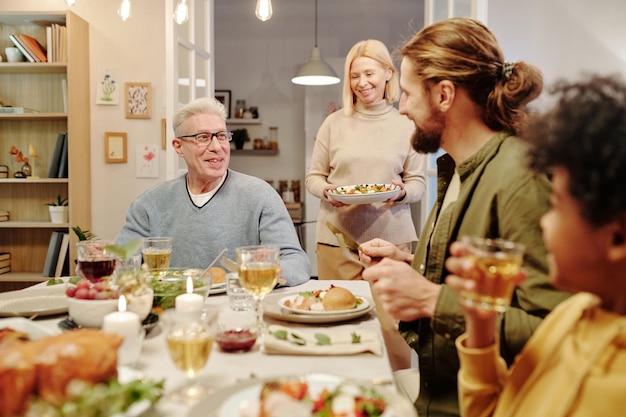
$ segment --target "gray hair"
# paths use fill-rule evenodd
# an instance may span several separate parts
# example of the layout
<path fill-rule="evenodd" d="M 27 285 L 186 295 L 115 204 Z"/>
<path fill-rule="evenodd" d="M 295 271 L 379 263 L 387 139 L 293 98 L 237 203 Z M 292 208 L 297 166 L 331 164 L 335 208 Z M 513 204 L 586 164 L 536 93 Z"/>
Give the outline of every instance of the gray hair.
<path fill-rule="evenodd" d="M 172 123 L 175 136 L 179 136 L 179 129 L 182 124 L 191 117 L 198 114 L 213 114 L 222 118 L 225 122 L 227 117 L 227 113 L 223 103 L 212 97 L 204 97 L 192 101 L 185 105 L 176 112 L 173 118 Z"/>

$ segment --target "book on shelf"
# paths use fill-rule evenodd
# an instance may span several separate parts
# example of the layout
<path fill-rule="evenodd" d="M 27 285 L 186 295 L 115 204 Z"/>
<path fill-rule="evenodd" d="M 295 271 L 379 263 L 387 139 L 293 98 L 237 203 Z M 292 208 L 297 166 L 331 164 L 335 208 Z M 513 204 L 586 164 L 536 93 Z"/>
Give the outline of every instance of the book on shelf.
<path fill-rule="evenodd" d="M 0 252 L 0 260 L 10 260 L 11 258 L 11 254 L 8 252 Z"/>
<path fill-rule="evenodd" d="M 9 34 L 9 38 L 13 43 L 20 51 L 26 58 L 29 62 L 36 62 L 35 58 L 31 55 L 25 47 L 17 38 L 15 35 L 11 34 L 10 36 Z"/>
<path fill-rule="evenodd" d="M 44 264 L 43 273 L 43 277 L 54 277 L 56 271 L 57 261 L 61 247 L 62 242 L 63 238 L 63 232 L 53 231 L 51 235 L 48 249 Z"/>
<path fill-rule="evenodd" d="M 15 35 L 22 45 L 26 47 L 30 54 L 35 58 L 36 62 L 47 62 L 47 53 L 45 48 L 41 45 L 37 39 L 28 35 L 24 34 Z"/>
<path fill-rule="evenodd" d="M 5 114 L 15 114 L 34 113 L 38 113 L 38 111 L 34 109 L 23 107 L 2 106 L 1 108 L 0 106 L 0 113 Z"/>
<path fill-rule="evenodd" d="M 57 139 L 50 164 L 48 172 L 48 178 L 58 178 L 60 159 L 61 161 L 61 155 L 63 151 L 63 147 L 65 140 L 65 132 L 58 132 Z"/>
<path fill-rule="evenodd" d="M 9 212 L 4 210 L 0 210 L 0 222 L 3 221 L 9 221 L 10 217 L 10 213 Z M 2 257 L 2 256 L 0 256 L 0 260 L 4 259 Z M 0 255 L 2 255 L 2 253 L 0 253 Z"/>
<path fill-rule="evenodd" d="M 8 259 L 0 260 L 0 268 L 3 268 L 9 266 L 9 268 L 11 264 L 11 260 L 10 258 Z"/>
<path fill-rule="evenodd" d="M 0 274 L 2 274 L 7 273 L 11 271 L 11 267 L 9 266 L 4 267 L 0 268 Z"/>
<path fill-rule="evenodd" d="M 69 254 L 68 250 L 69 246 L 69 240 L 70 238 L 69 233 L 62 233 L 62 240 L 57 260 L 54 277 L 59 277 L 63 276 L 64 269 L 66 271 L 66 275 L 69 271 Z"/>
<path fill-rule="evenodd" d="M 69 139 L 67 133 L 65 133 L 64 136 L 63 146 L 62 151 L 60 156 L 58 173 L 57 178 L 68 178 L 68 141 Z"/>

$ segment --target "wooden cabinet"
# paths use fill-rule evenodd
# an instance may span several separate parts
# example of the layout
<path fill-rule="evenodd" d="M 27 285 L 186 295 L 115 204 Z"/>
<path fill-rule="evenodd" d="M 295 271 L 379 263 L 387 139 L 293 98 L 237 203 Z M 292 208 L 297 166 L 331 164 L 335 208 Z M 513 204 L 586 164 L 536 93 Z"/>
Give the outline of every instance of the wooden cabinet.
<path fill-rule="evenodd" d="M 9 166 L 9 178 L 0 179 L 0 210 L 10 211 L 10 221 L 0 223 L 0 252 L 11 252 L 11 272 L 0 275 L 0 282 L 34 282 L 44 280 L 43 267 L 52 230 L 62 230 L 70 233 L 70 263 L 74 261 L 76 237 L 70 228 L 75 225 L 90 231 L 91 224 L 90 141 L 89 24 L 71 12 L 48 12 L 44 13 L 0 13 L 0 54 L 6 47 L 13 46 L 9 34 L 24 33 L 34 37 L 46 48 L 46 27 L 55 22 L 67 27 L 67 63 L 0 63 L 0 98 L 5 105 L 34 109 L 38 113 L 0 114 L 0 164 Z M 68 132 L 68 178 L 46 178 L 59 132 Z M 22 166 L 8 153 L 12 145 L 28 156 L 29 144 L 35 148 L 41 158 L 29 158 L 37 178 L 15 179 L 12 174 Z M 69 224 L 52 224 L 46 203 L 56 200 L 57 194 L 69 199 Z"/>

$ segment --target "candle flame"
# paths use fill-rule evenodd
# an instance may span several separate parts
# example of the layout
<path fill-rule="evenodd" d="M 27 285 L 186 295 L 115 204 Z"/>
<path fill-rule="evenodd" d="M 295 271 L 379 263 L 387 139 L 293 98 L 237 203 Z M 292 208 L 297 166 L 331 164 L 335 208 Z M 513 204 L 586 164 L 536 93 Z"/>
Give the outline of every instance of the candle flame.
<path fill-rule="evenodd" d="M 123 312 L 125 312 L 127 308 L 127 301 L 125 296 L 123 295 L 122 294 L 119 298 L 118 303 L 118 311 Z"/>
<path fill-rule="evenodd" d="M 186 288 L 186 292 L 189 294 L 193 293 L 193 282 L 191 276 L 189 276 L 187 277 Z"/>

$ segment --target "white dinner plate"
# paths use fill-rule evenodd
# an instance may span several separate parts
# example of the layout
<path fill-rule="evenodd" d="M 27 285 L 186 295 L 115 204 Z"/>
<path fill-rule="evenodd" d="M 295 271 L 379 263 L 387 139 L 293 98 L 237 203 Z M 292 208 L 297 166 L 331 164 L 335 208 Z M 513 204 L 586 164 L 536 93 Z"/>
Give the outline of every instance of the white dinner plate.
<path fill-rule="evenodd" d="M 217 294 L 221 294 L 226 292 L 226 284 L 225 282 L 223 283 L 213 284 L 210 289 L 209 291 L 209 295 Z"/>
<path fill-rule="evenodd" d="M 29 317 L 34 315 L 41 316 L 65 313 L 68 311 L 68 304 L 66 298 L 64 285 L 54 285 L 45 287 L 0 293 L 0 316 L 6 317 L 17 316 Z"/>
<path fill-rule="evenodd" d="M 14 317 L 8 318 L 0 319 L 0 329 L 5 328 L 10 328 L 27 334 L 32 341 L 58 333 L 53 330 L 43 326 L 37 323 L 22 317 Z"/>
<path fill-rule="evenodd" d="M 194 405 L 186 416 L 191 417 L 207 417 L 208 410 L 218 410 L 208 414 L 211 417 L 241 417 L 245 411 L 245 415 L 254 416 L 254 410 L 258 408 L 258 402 L 261 389 L 265 380 L 251 380 L 237 385 L 224 388 L 217 391 Z M 301 376 L 295 375 L 288 376 L 284 378 L 303 378 L 309 386 L 309 392 L 315 399 L 324 389 L 333 390 L 343 383 L 358 386 L 363 386 L 376 391 L 382 395 L 388 407 L 382 416 L 387 417 L 415 417 L 416 413 L 412 403 L 390 388 L 346 379 L 340 376 L 325 374 L 306 374 Z"/>
<path fill-rule="evenodd" d="M 325 315 L 321 315 L 294 313 L 284 310 L 279 304 L 279 300 L 285 296 L 284 293 L 279 293 L 275 294 L 270 294 L 263 299 L 263 308 L 264 316 L 272 319 L 296 323 L 311 324 L 325 324 L 334 323 L 352 320 L 364 316 L 374 309 L 374 304 L 372 300 L 367 299 L 369 306 L 365 309 L 357 310 L 356 308 L 345 313 L 332 313 Z"/>
<path fill-rule="evenodd" d="M 336 200 L 345 204 L 368 204 L 382 202 L 397 195 L 400 191 L 400 187 L 393 184 L 357 184 L 353 185 L 341 186 L 330 192 L 331 197 Z M 357 186 L 363 186 L 370 190 L 366 193 L 357 192 L 351 195 L 350 192 Z M 375 186 L 384 186 L 390 191 L 376 191 L 372 188 Z"/>
<path fill-rule="evenodd" d="M 333 315 L 350 314 L 356 312 L 360 312 L 368 309 L 370 305 L 369 301 L 364 297 L 359 296 L 355 297 L 361 301 L 356 307 L 350 309 L 344 310 L 321 311 L 305 310 L 300 309 L 292 307 L 286 305 L 287 301 L 292 302 L 295 298 L 299 296 L 299 293 L 292 293 L 292 294 L 284 296 L 278 301 L 279 306 L 283 309 L 289 312 L 296 314 L 304 314 L 316 316 L 326 316 Z"/>

